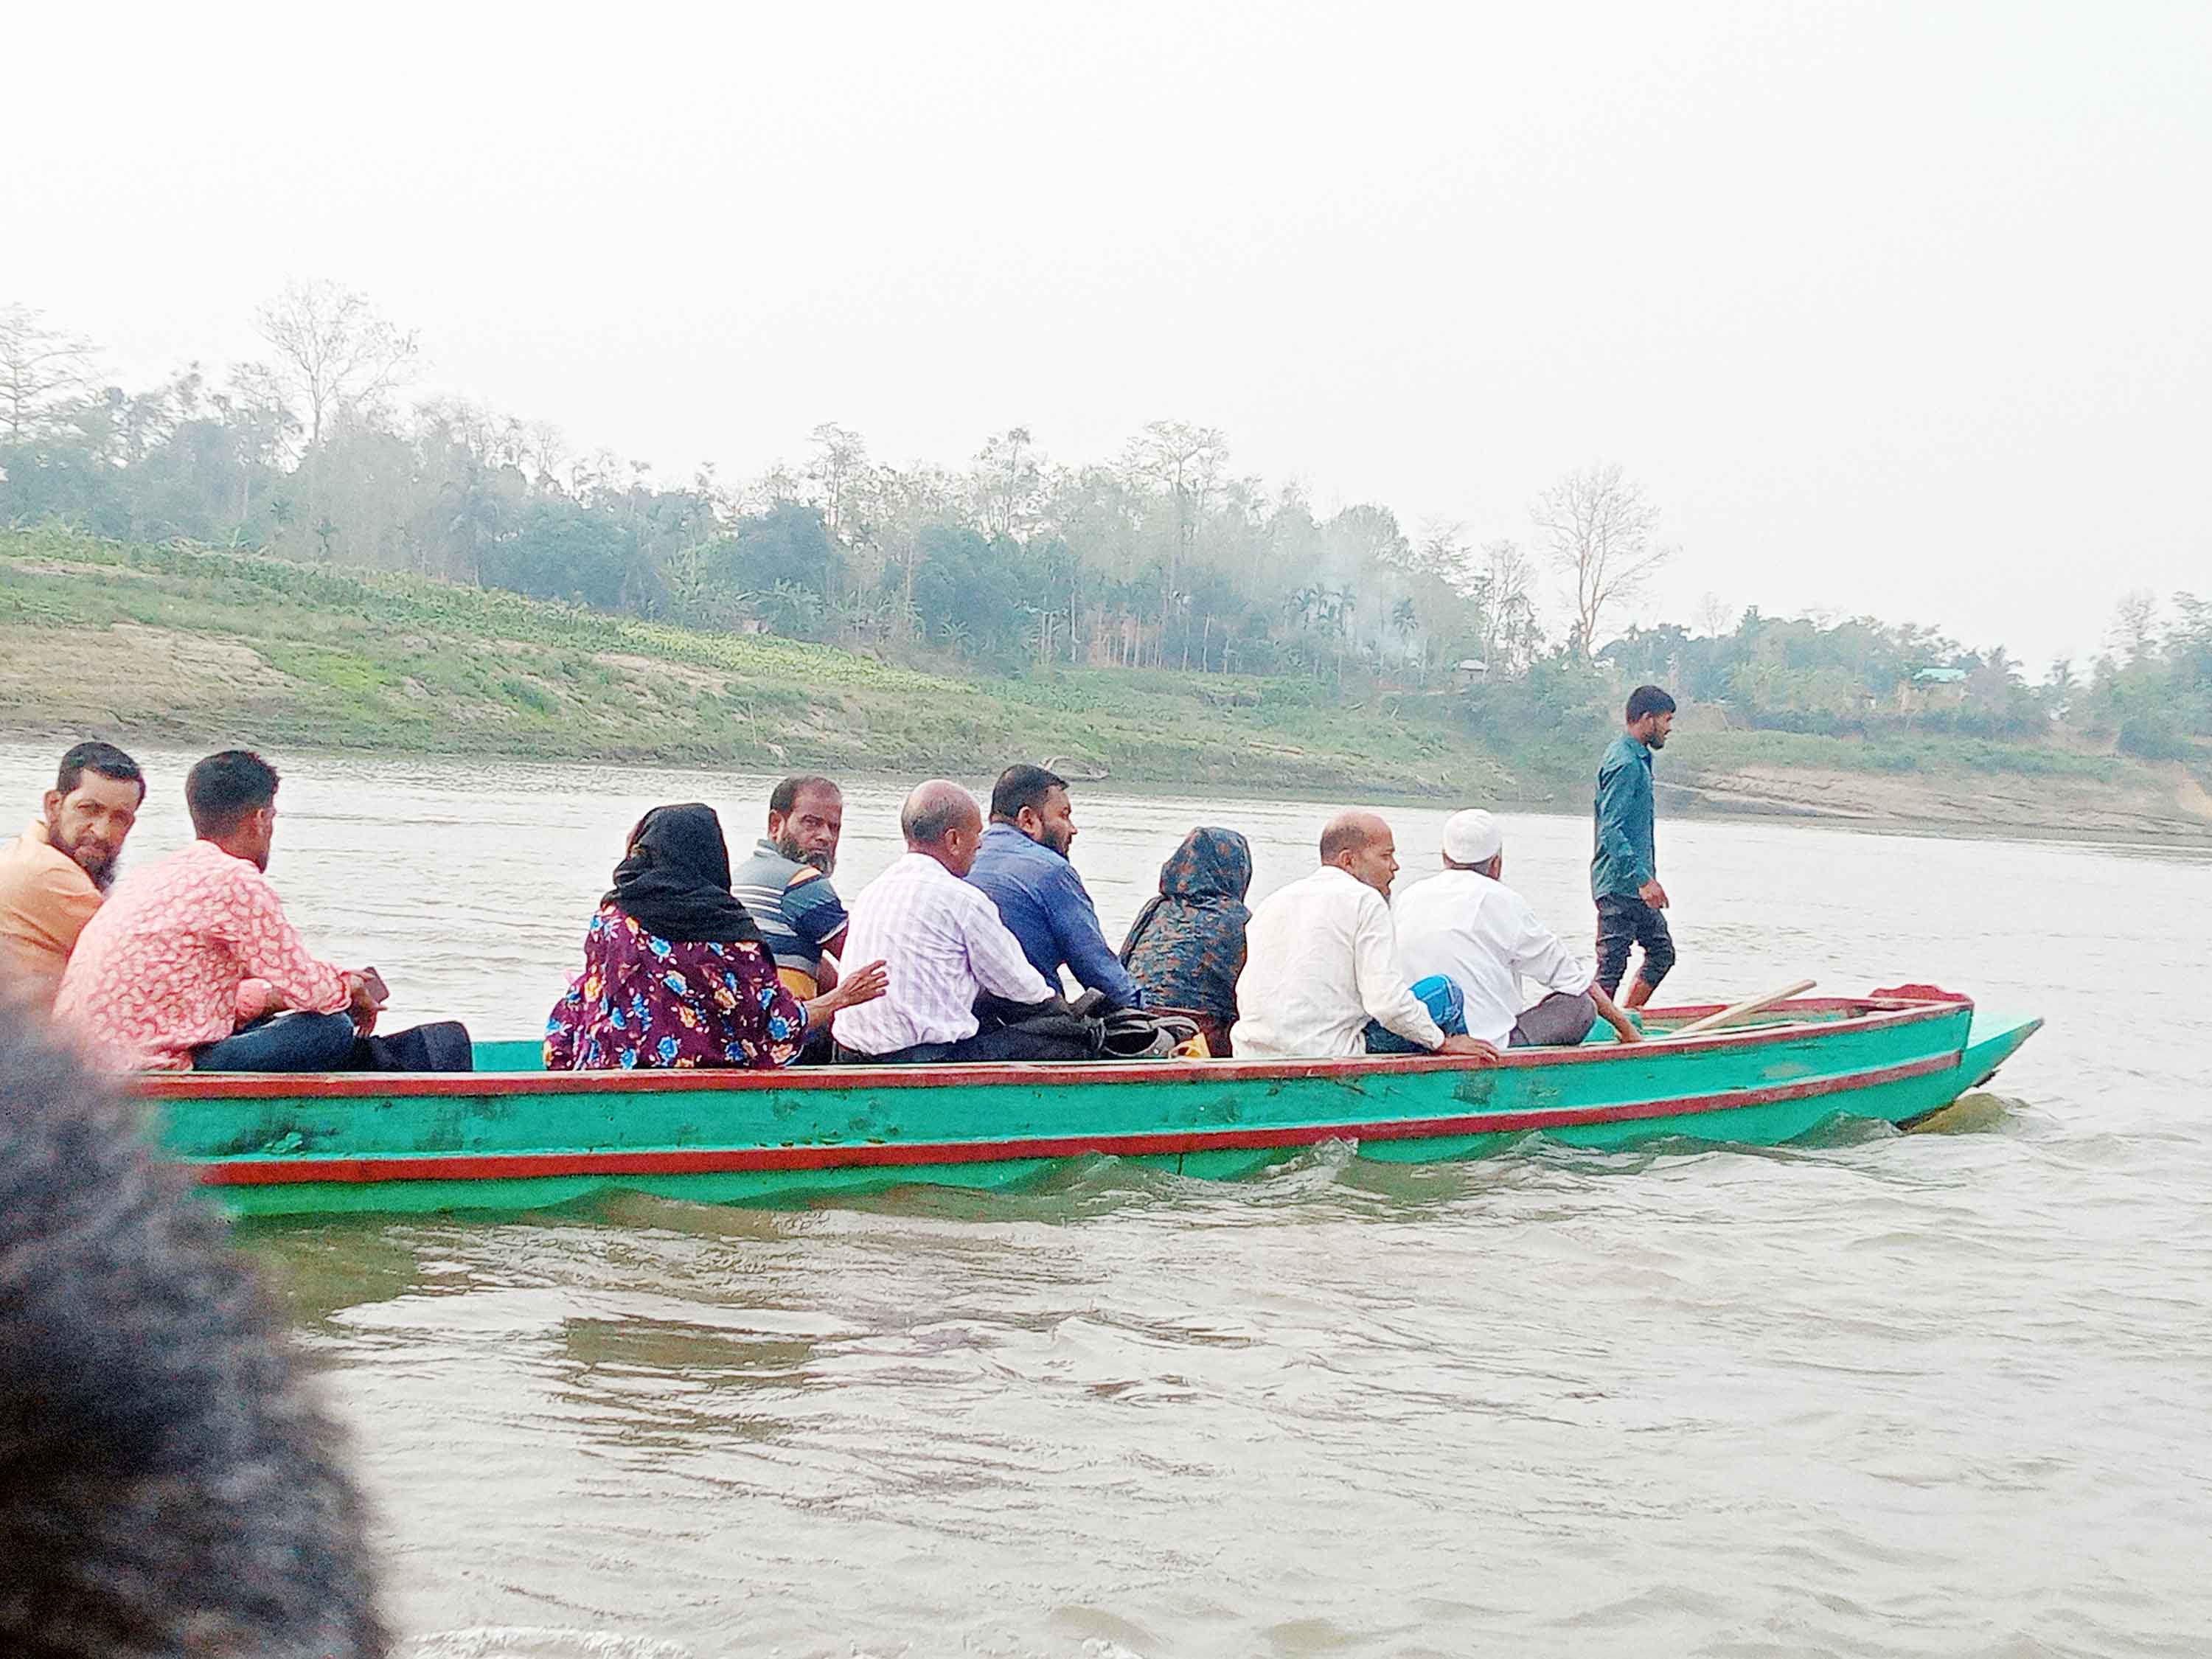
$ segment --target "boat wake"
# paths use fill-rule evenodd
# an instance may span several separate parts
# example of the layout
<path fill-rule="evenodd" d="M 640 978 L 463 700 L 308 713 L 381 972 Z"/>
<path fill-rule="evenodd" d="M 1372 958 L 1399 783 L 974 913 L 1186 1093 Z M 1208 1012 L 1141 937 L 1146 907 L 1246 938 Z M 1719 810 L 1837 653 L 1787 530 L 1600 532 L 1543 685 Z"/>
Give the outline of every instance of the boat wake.
<path fill-rule="evenodd" d="M 1979 1091 L 1967 1092 L 1950 1105 L 1914 1125 L 1908 1133 L 1946 1134 L 2001 1133 L 2014 1133 L 2021 1126 L 2023 1115 L 2031 1109 L 2024 1101 L 1992 1092 Z"/>
<path fill-rule="evenodd" d="M 556 1627 L 493 1626 L 458 1629 L 422 1636 L 403 1650 L 406 1659 L 694 1659 L 694 1650 L 678 1644 L 617 1633 Z"/>

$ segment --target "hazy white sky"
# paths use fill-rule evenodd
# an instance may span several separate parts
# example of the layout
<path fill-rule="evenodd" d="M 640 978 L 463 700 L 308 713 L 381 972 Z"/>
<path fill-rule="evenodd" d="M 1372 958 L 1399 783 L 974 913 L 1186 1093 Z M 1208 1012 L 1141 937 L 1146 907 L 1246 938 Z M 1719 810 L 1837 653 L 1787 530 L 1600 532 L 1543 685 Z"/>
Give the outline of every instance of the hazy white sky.
<path fill-rule="evenodd" d="M 799 455 L 822 420 L 860 429 L 879 459 L 957 461 L 1015 422 L 1060 459 L 1106 459 L 1147 419 L 1221 426 L 1241 471 L 1304 480 L 1319 506 L 1377 499 L 1414 530 L 1433 517 L 1525 540 L 1530 498 L 1570 466 L 1616 459 L 1647 487 L 1681 552 L 1644 611 L 1688 617 L 1706 592 L 1779 613 L 1815 605 L 1929 622 L 2031 659 L 2096 650 L 2121 591 L 2212 586 L 2212 3 L 2011 3 L 1743 5 L 512 7 L 26 8 L 10 21 L 9 161 L 0 171 L 0 292 L 98 340 L 126 377 L 254 355 L 252 306 L 291 275 L 336 276 L 422 332 L 429 381 L 682 476 L 708 458 L 728 477 Z"/>

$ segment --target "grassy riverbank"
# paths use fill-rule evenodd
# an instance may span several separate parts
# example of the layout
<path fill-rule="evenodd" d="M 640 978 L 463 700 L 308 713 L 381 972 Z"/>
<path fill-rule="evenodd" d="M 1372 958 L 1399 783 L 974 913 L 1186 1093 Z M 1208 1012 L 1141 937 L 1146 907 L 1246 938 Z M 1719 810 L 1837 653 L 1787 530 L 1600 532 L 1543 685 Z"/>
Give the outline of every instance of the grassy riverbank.
<path fill-rule="evenodd" d="M 701 633 L 407 576 L 293 564 L 259 555 L 125 546 L 43 529 L 0 534 L 0 726 L 20 736 L 62 737 L 88 731 L 164 742 L 734 765 L 842 767 L 888 774 L 976 773 L 1017 757 L 1052 757 L 1074 775 L 1291 793 L 1370 791 L 1404 795 L 1497 794 L 1516 781 L 1457 728 L 1445 698 L 1349 708 L 1308 682 L 1066 671 L 1024 681 L 950 676 L 780 638 Z"/>
<path fill-rule="evenodd" d="M 61 740 L 91 732 L 189 748 L 242 742 L 267 747 L 831 769 L 901 775 L 982 773 L 1017 756 L 1050 759 L 1068 773 L 1125 783 L 1350 799 L 1407 796 L 1580 805 L 1601 732 L 1476 735 L 1455 696 L 1380 695 L 1347 704 L 1328 687 L 1294 679 L 1064 670 L 1019 680 L 932 672 L 844 651 L 768 637 L 696 632 L 409 576 L 289 563 L 261 555 L 127 546 L 46 529 L 0 532 L 0 732 Z M 2212 837 L 2212 799 L 2183 768 L 2040 746 L 1930 738 L 1868 743 L 1736 730 L 1692 709 L 1665 764 L 1675 809 L 1775 812 L 1863 822 Z"/>

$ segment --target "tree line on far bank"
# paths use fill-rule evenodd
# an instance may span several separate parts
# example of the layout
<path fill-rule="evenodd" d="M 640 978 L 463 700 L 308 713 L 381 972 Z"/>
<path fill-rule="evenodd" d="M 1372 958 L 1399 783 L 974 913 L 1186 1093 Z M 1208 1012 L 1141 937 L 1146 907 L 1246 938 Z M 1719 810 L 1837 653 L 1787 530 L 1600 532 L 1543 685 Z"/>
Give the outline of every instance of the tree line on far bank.
<path fill-rule="evenodd" d="M 418 343 L 357 294 L 326 282 L 292 284 L 256 313 L 267 356 L 216 379 L 195 365 L 137 392 L 102 381 L 92 347 L 20 307 L 0 308 L 0 524 L 59 520 L 112 538 L 257 549 L 304 561 L 392 568 L 708 629 L 771 632 L 902 658 L 955 658 L 1000 672 L 1066 666 L 1304 678 L 1349 696 L 1404 690 L 1455 694 L 1479 728 L 1563 733 L 1601 717 L 1624 682 L 1656 678 L 1747 725 L 1838 735 L 1905 728 L 2040 739 L 2062 728 L 2154 758 L 2187 758 L 2212 731 L 2212 603 L 2128 595 L 2109 649 L 2085 666 L 2057 662 L 2034 683 L 2002 648 L 1972 651 L 1924 629 L 1867 619 L 1777 619 L 1705 602 L 1695 628 L 1670 623 L 1609 637 L 1609 626 L 1666 556 L 1656 507 L 1616 465 L 1571 471 L 1532 507 L 1530 540 L 1473 546 L 1453 524 L 1407 533 L 1388 507 L 1364 502 L 1321 514 L 1298 489 L 1237 474 L 1221 432 L 1176 421 L 1150 423 L 1109 462 L 1056 464 L 1020 426 L 990 435 L 964 465 L 884 466 L 843 426 L 816 427 L 805 460 L 732 484 L 705 469 L 687 482 L 660 481 L 647 464 L 574 450 L 556 428 L 447 398 L 404 404 Z M 1565 637 L 1549 637 L 1539 620 L 1538 583 L 1549 581 L 1567 604 Z"/>

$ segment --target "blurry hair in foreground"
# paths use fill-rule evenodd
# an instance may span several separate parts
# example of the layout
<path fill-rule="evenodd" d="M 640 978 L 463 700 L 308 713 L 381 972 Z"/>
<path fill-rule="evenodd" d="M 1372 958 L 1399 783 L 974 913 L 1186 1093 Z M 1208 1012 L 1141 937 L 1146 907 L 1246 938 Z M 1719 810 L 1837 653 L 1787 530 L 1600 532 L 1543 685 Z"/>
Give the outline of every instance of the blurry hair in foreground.
<path fill-rule="evenodd" d="M 342 1462 L 339 1437 L 284 1329 L 285 1321 L 227 1234 L 216 1209 L 193 1198 L 187 1176 L 150 1153 L 130 1104 L 15 1020 L 0 1015 L 0 1651 L 25 1659 L 240 1655 L 259 1659 L 362 1659 L 387 1651 L 364 1539 L 362 1504 Z"/>

